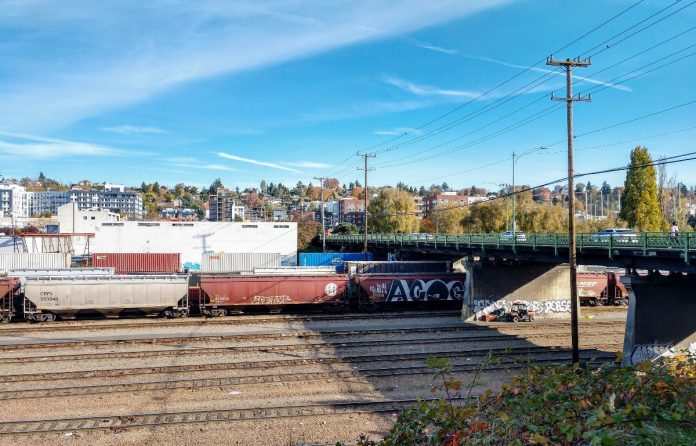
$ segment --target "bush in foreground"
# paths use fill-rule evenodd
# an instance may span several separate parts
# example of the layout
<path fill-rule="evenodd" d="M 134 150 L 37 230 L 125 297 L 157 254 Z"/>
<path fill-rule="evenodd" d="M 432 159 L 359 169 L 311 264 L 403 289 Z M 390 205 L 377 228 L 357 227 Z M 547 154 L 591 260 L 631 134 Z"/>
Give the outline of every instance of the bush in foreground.
<path fill-rule="evenodd" d="M 420 402 L 402 413 L 384 440 L 375 442 L 362 436 L 358 446 L 465 445 L 634 445 L 696 445 L 696 364 L 693 358 L 681 357 L 661 363 L 645 363 L 635 367 L 621 367 L 614 364 L 584 369 L 566 366 L 548 367 L 532 366 L 524 373 L 515 377 L 497 393 L 489 390 L 477 397 L 471 395 L 476 378 L 467 385 L 449 376 L 452 368 L 448 360 L 432 359 L 428 361 L 438 385 L 433 391 L 443 393 L 439 399 Z"/>

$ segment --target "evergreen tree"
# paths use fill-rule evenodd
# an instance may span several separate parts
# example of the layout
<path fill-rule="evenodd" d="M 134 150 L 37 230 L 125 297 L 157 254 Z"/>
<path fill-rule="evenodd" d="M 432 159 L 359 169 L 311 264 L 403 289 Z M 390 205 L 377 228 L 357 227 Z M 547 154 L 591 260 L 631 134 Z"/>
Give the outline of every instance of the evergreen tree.
<path fill-rule="evenodd" d="M 209 188 L 209 193 L 212 194 L 216 194 L 218 188 L 224 188 L 224 186 L 220 178 L 216 178 L 213 182 Z"/>
<path fill-rule="evenodd" d="M 140 188 L 141 192 L 146 193 L 147 191 L 147 186 L 145 182 L 143 181 Z"/>
<path fill-rule="evenodd" d="M 601 188 L 602 194 L 608 196 L 612 193 L 612 189 L 610 185 L 605 181 L 604 181 Z"/>
<path fill-rule="evenodd" d="M 656 170 L 654 166 L 648 165 L 653 163 L 647 148 L 638 146 L 631 153 L 631 161 L 624 185 L 624 191 L 621 196 L 621 212 L 620 217 L 626 221 L 629 226 L 645 231 L 660 231 L 663 227 L 663 220 L 659 209 L 656 176 Z"/>

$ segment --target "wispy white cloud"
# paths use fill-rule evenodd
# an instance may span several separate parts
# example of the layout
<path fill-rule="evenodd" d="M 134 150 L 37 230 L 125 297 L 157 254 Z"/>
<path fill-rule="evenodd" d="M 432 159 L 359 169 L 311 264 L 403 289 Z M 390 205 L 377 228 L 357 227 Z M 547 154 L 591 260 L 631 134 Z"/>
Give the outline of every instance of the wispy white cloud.
<path fill-rule="evenodd" d="M 129 152 L 109 147 L 82 142 L 43 137 L 41 136 L 9 132 L 0 132 L 1 135 L 8 139 L 0 140 L 0 153 L 20 158 L 49 158 L 83 156 L 123 156 Z"/>
<path fill-rule="evenodd" d="M 447 48 L 435 45 L 425 42 L 415 41 L 415 45 L 421 48 L 450 55 L 454 55 L 458 53 L 458 50 L 454 49 Z"/>
<path fill-rule="evenodd" d="M 285 162 L 281 164 L 294 167 L 306 168 L 321 169 L 327 169 L 331 167 L 331 165 L 324 163 L 308 161 L 299 161 L 295 162 Z"/>
<path fill-rule="evenodd" d="M 374 131 L 374 135 L 383 135 L 387 136 L 392 135 L 402 135 L 407 134 L 418 135 L 422 134 L 420 130 L 414 128 L 404 127 L 397 128 L 386 130 L 378 130 Z"/>
<path fill-rule="evenodd" d="M 443 0 L 435 2 L 423 2 L 419 0 L 324 2 L 309 0 L 259 2 L 255 0 L 203 0 L 192 2 L 185 0 L 126 0 L 119 2 L 83 2 L 79 7 L 68 7 L 50 0 L 36 0 L 29 2 L 5 2 L 0 10 L 0 28 L 11 28 L 18 45 L 5 47 L 2 58 L 13 61 L 4 66 L 12 67 L 0 93 L 0 129 L 32 132 L 53 130 L 88 117 L 121 107 L 141 102 L 155 95 L 189 82 L 281 63 L 355 44 L 403 34 L 510 3 L 515 0 Z M 27 60 L 26 54 L 36 55 Z"/>
<path fill-rule="evenodd" d="M 206 170 L 219 171 L 228 171 L 230 172 L 239 170 L 232 167 L 220 164 L 212 163 L 206 163 L 196 158 L 190 157 L 173 157 L 166 160 L 173 166 L 185 168 Z"/>
<path fill-rule="evenodd" d="M 268 167 L 280 170 L 288 171 L 298 173 L 301 171 L 294 169 L 279 164 L 268 162 L 247 158 L 241 157 L 234 155 L 222 152 L 218 152 L 217 155 L 223 158 L 231 160 L 236 161 L 247 163 L 260 166 Z"/>
<path fill-rule="evenodd" d="M 100 130 L 121 134 L 123 135 L 142 134 L 162 134 L 167 133 L 162 129 L 155 127 L 143 126 L 123 125 L 112 127 L 104 127 Z"/>
<path fill-rule="evenodd" d="M 603 85 L 619 90 L 628 92 L 633 91 L 630 87 L 619 84 L 610 83 L 588 77 L 579 76 L 574 74 L 571 76 L 575 79 L 592 84 Z M 469 58 L 512 68 L 523 69 L 527 69 L 527 66 L 510 63 L 492 58 L 476 56 L 464 55 L 463 57 Z M 560 71 L 538 67 L 532 67 L 528 69 L 531 71 L 543 73 L 552 73 L 557 76 L 566 77 L 565 73 Z"/>
<path fill-rule="evenodd" d="M 388 84 L 403 90 L 419 96 L 437 96 L 458 97 L 471 98 L 478 97 L 481 93 L 470 91 L 462 90 L 448 89 L 425 85 L 418 84 L 395 77 L 389 76 L 384 76 L 383 81 Z"/>

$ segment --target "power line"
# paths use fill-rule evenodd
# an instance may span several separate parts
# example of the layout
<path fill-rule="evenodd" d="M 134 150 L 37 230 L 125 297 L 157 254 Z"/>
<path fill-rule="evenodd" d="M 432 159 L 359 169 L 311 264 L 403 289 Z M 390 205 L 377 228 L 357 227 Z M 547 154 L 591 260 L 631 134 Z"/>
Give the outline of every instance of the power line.
<path fill-rule="evenodd" d="M 523 70 L 486 91 L 445 113 L 436 117 L 425 123 L 408 131 L 382 142 L 365 148 L 364 150 L 371 150 L 390 143 L 411 134 L 445 118 L 474 102 L 486 96 L 536 67 L 546 61 L 546 56 L 533 64 L 523 69 Z M 620 17 L 634 8 L 641 4 L 645 0 L 639 0 L 575 39 L 559 48 L 554 52 L 558 53 L 581 40 Z"/>
<path fill-rule="evenodd" d="M 379 154 L 389 152 L 397 149 L 406 146 L 419 142 L 451 129 L 480 116 L 492 110 L 501 106 L 523 94 L 528 92 L 537 87 L 541 86 L 549 80 L 556 76 L 556 72 L 552 71 L 533 80 L 513 91 L 505 95 L 493 102 L 458 119 L 433 130 L 425 134 L 395 145 L 388 147 L 377 152 Z"/>
<path fill-rule="evenodd" d="M 682 154 L 668 157 L 649 163 L 644 163 L 636 166 L 631 165 L 612 168 L 608 169 L 575 174 L 574 179 L 606 173 L 618 172 L 657 166 L 665 164 L 672 164 L 696 160 L 696 152 L 689 152 Z M 447 212 L 458 207 L 463 207 L 467 208 L 485 205 L 495 201 L 512 197 L 514 195 L 518 195 L 545 187 L 561 183 L 567 180 L 567 176 L 533 186 L 523 187 L 514 191 L 496 195 L 495 197 L 490 197 L 485 200 L 475 202 L 460 206 L 454 206 L 443 209 L 434 208 L 429 213 Z M 416 213 L 403 213 L 397 215 L 419 215 Z"/>
<path fill-rule="evenodd" d="M 582 151 L 615 146 L 622 144 L 660 137 L 696 129 L 696 125 L 691 127 L 683 128 L 657 134 L 643 136 L 611 143 L 588 146 L 577 148 L 576 151 Z M 425 179 L 416 180 L 411 184 L 416 185 L 424 185 L 435 180 L 445 179 L 454 176 L 477 171 L 489 167 L 506 163 L 510 161 L 510 157 L 505 158 L 468 169 Z M 548 153 L 565 153 L 565 150 L 556 150 L 558 151 L 545 152 Z M 551 145 L 541 145 L 545 147 L 553 146 Z M 560 141 L 561 142 L 565 142 L 565 139 Z"/>
<path fill-rule="evenodd" d="M 496 137 L 508 132 L 514 130 L 555 111 L 556 106 L 551 106 L 532 116 L 538 116 L 532 119 L 526 118 L 512 125 L 467 144 L 461 145 L 428 157 L 420 157 L 414 160 L 381 165 L 380 167 L 396 167 L 446 155 L 472 146 Z M 611 86 L 609 83 L 643 69 L 692 47 L 696 45 L 694 44 L 686 48 L 662 57 L 628 73 L 618 76 L 612 80 L 591 88 L 582 91 L 579 93 L 590 93 L 600 91 Z M 662 68 L 666 67 L 696 54 L 696 51 L 686 56 L 671 61 L 647 71 L 640 72 L 629 78 L 624 79 L 622 82 L 627 82 Z M 634 120 L 643 119 L 647 117 L 673 110 L 670 108 L 636 118 Z M 576 135 L 576 138 L 591 133 L 595 133 L 604 129 L 597 129 L 590 132 Z M 419 156 L 432 150 L 432 148 L 420 151 L 416 156 Z M 607 128 L 619 126 L 633 121 L 633 120 L 616 124 Z M 546 146 L 551 146 L 556 145 L 567 140 L 563 139 Z M 674 107 L 677 108 L 688 105 L 694 101 Z M 492 122 L 495 123 L 500 121 L 498 119 Z M 413 156 L 405 157 L 406 158 L 412 158 Z M 532 102 L 536 102 L 540 99 L 538 99 Z M 443 145 L 439 145 L 435 148 L 442 146 Z"/>
<path fill-rule="evenodd" d="M 664 109 L 624 121 L 600 128 L 576 135 L 576 138 L 603 131 L 623 125 L 631 123 L 654 116 L 671 111 L 685 107 L 692 104 L 696 103 L 696 99 L 680 104 Z"/>
<path fill-rule="evenodd" d="M 508 102 L 515 97 L 508 98 L 510 94 L 514 94 L 531 84 L 537 82 L 535 87 L 544 83 L 549 79 L 544 79 L 545 75 L 540 77 L 535 79 L 529 83 L 515 91 L 499 99 L 495 102 L 486 107 L 492 106 L 487 111 L 485 107 L 464 117 L 452 122 L 432 131 L 425 135 L 420 136 L 399 144 L 394 145 L 381 150 L 377 153 L 382 153 L 394 150 L 404 146 L 416 143 L 455 127 L 456 126 L 468 121 L 481 115 L 503 104 Z M 657 21 L 645 27 L 640 29 L 629 36 L 613 44 L 612 47 L 613 47 L 644 30 L 680 11 L 694 3 L 696 3 L 696 0 L 693 1 L 693 2 L 678 10 L 673 12 L 669 15 L 664 17 Z M 696 27 L 692 27 L 692 28 L 666 39 L 659 43 L 638 53 L 632 57 L 643 54 L 668 42 L 675 39 L 684 34 L 691 31 L 696 28 Z M 657 14 L 654 14 L 641 21 L 618 34 L 614 37 L 622 35 L 622 34 L 655 16 Z M 630 58 L 627 58 L 593 74 L 592 76 L 605 71 L 622 63 L 630 59 Z M 464 135 L 441 144 L 435 147 L 440 147 L 447 144 L 471 134 L 475 131 L 475 130 Z M 605 86 L 605 88 L 615 86 L 610 83 L 613 81 L 610 81 L 599 84 Z M 650 64 L 656 63 L 661 60 L 664 60 L 664 58 L 656 60 Z M 515 111 L 519 111 L 524 108 L 532 104 L 530 104 Z M 493 106 L 493 105 L 500 101 L 504 101 L 499 104 L 494 106 Z M 631 6 L 631 8 L 637 6 L 640 2 Z M 534 68 L 538 63 L 533 66 L 528 68 L 530 69 Z M 464 119 L 470 116 L 473 116 L 469 119 Z M 639 75 L 641 76 L 648 73 L 643 73 Z M 555 75 L 555 72 L 552 72 L 551 75 Z M 629 80 L 634 78 L 630 78 L 623 81 Z M 661 68 L 663 67 L 658 67 L 654 70 Z M 504 117 L 511 116 L 509 114 Z M 597 47 L 587 51 L 588 52 Z M 662 10 L 668 9 L 667 7 Z M 664 57 L 666 58 L 672 55 Z M 601 89 L 597 90 L 601 92 Z M 677 61 L 673 61 L 673 63 Z M 528 91 L 529 89 L 525 90 Z"/>
<path fill-rule="evenodd" d="M 617 62 L 598 71 L 592 73 L 587 77 L 593 77 L 608 70 L 617 66 L 627 61 L 631 60 L 652 50 L 658 47 L 694 30 L 696 26 L 695 26 L 672 36 L 650 47 L 640 51 Z"/>
<path fill-rule="evenodd" d="M 611 37 L 579 55 L 578 57 L 584 57 L 589 53 L 602 47 L 604 47 L 601 50 L 594 53 L 589 56 L 591 58 L 602 52 L 619 44 L 645 30 L 681 11 L 696 2 L 695 0 L 683 7 L 673 12 L 646 26 L 616 42 L 610 44 L 611 41 L 643 23 L 644 23 L 676 5 L 683 0 L 676 0 L 675 2 L 654 13 L 624 30 L 616 34 Z"/>

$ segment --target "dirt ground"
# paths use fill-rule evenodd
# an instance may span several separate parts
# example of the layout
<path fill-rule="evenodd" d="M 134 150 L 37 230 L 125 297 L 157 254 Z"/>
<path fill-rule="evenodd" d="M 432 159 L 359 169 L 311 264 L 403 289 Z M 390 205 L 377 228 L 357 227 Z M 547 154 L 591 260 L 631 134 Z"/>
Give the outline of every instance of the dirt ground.
<path fill-rule="evenodd" d="M 424 357 L 449 355 L 460 370 L 457 374 L 466 383 L 475 375 L 471 371 L 490 349 L 513 348 L 514 353 L 531 361 L 549 359 L 568 360 L 553 348 L 570 346 L 569 327 L 562 323 L 492 324 L 467 324 L 454 317 L 390 319 L 386 320 L 332 321 L 296 321 L 247 327 L 235 325 L 210 327 L 153 325 L 96 331 L 76 329 L 0 336 L 0 397 L 3 401 L 0 421 L 11 422 L 121 416 L 201 411 L 229 411 L 302 405 L 431 398 L 432 375 L 423 369 Z M 203 445 L 218 444 L 284 446 L 334 444 L 337 440 L 353 442 L 361 432 L 377 439 L 387 431 L 397 415 L 393 413 L 359 413 L 250 419 L 246 420 L 90 430 L 72 429 L 40 434 L 0 435 L 0 445 Z M 581 341 L 589 356 L 620 352 L 623 340 L 622 308 L 607 310 L 602 309 L 581 321 Z M 500 367 L 484 371 L 475 391 L 498 386 L 520 369 Z M 118 344 L 117 340 L 160 336 L 180 336 L 182 341 L 176 344 Z M 106 386 L 90 394 L 56 395 L 57 389 L 89 387 Z M 396 330 L 406 331 L 340 337 L 331 331 Z M 66 343 L 48 348 L 17 349 L 16 342 L 32 344 L 48 341 Z M 132 390 L 132 384 L 175 383 L 175 387 Z M 283 338 L 253 338 L 253 334 L 284 332 L 290 335 Z M 112 340 L 104 345 L 72 345 L 76 340 Z M 119 357 L 128 352 L 165 351 L 153 356 Z M 179 353 L 182 349 L 219 348 L 215 353 Z M 263 376 L 264 382 L 231 382 L 225 380 Z M 356 347 L 335 345 L 343 341 L 364 343 Z M 35 375 L 70 371 L 62 377 Z M 320 333 L 319 337 L 292 336 L 309 332 Z M 309 373 L 323 374 L 321 379 L 307 379 Z M 407 355 L 398 360 L 384 359 L 388 355 Z M 241 347 L 261 347 L 252 351 L 234 351 Z M 89 376 L 95 370 L 107 371 L 98 376 Z M 185 367 L 177 372 L 167 369 L 176 366 Z M 282 344 L 284 349 L 263 350 Z M 462 332 L 453 332 L 450 327 L 462 327 Z M 115 353 L 104 358 L 94 353 Z M 186 341 L 192 336 L 201 337 L 194 342 Z M 66 355 L 82 355 L 78 361 Z M 126 373 L 136 367 L 143 372 Z M 39 395 L 29 391 L 40 389 Z"/>

